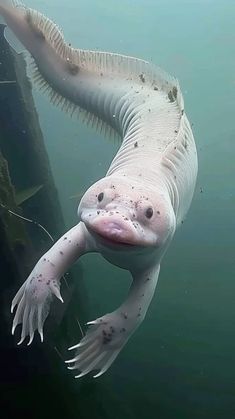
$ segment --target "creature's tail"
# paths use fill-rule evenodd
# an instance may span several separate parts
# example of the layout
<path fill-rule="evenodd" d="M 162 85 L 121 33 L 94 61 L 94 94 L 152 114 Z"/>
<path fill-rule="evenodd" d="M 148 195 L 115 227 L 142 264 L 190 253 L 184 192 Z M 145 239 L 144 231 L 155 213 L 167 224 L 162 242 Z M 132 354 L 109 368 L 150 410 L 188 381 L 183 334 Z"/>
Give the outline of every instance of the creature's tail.
<path fill-rule="evenodd" d="M 8 27 L 14 34 L 19 41 L 28 49 L 29 45 L 28 44 L 27 39 L 30 39 L 28 27 L 27 29 L 27 9 L 17 0 L 0 0 L 0 16 Z"/>
<path fill-rule="evenodd" d="M 10 0 L 0 0 L 0 10 L 1 12 L 4 7 L 9 7 L 7 6 L 12 5 L 12 1 Z"/>
<path fill-rule="evenodd" d="M 82 114 L 84 121 L 94 126 L 106 129 L 107 125 L 120 134 L 123 129 L 123 117 L 129 123 L 131 114 L 127 118 L 128 101 L 123 102 L 126 91 L 136 84 L 140 87 L 133 95 L 139 100 L 135 95 L 143 88 L 143 84 L 151 90 L 157 90 L 166 92 L 171 102 L 176 100 L 181 111 L 183 102 L 177 81 L 145 61 L 122 55 L 110 53 L 75 49 L 65 41 L 63 35 L 58 26 L 40 12 L 24 6 L 17 0 L 0 0 L 0 14 L 4 19 L 7 25 L 32 56 L 35 65 L 33 75 L 33 79 L 49 96 L 53 104 L 72 114 Z M 127 87 L 127 80 L 131 81 Z M 121 107 L 116 108 L 116 104 Z"/>
<path fill-rule="evenodd" d="M 19 3 L 13 0 L 0 0 L 0 13 L 4 18 L 5 13 L 11 9 L 12 9 L 18 6 L 19 4 Z"/>
<path fill-rule="evenodd" d="M 12 7 L 12 1 L 10 0 L 0 0 L 0 23 L 4 22 L 4 19 L 6 11 L 7 10 Z"/>

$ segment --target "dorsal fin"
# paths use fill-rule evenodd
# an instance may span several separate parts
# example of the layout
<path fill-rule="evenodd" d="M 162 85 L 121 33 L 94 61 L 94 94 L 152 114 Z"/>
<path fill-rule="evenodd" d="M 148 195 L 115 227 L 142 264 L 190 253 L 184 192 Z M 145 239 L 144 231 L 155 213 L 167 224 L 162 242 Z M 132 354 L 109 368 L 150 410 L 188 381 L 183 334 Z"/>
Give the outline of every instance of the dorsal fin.
<path fill-rule="evenodd" d="M 152 90 L 158 90 L 166 93 L 166 100 L 177 103 L 181 110 L 183 107 L 183 101 L 177 80 L 158 68 L 146 61 L 139 59 L 119 54 L 104 52 L 92 51 L 72 48 L 69 44 L 65 42 L 62 32 L 56 24 L 39 12 L 24 6 L 20 3 L 15 4 L 15 0 L 8 0 L 15 8 L 20 8 L 24 11 L 29 28 L 50 45 L 58 56 L 67 62 L 70 68 L 70 72 L 79 68 L 97 75 L 99 78 L 105 75 L 130 80 L 130 86 L 133 81 L 141 87 L 148 87 Z M 101 128 L 105 128 L 104 131 L 107 131 L 107 124 L 96 116 L 91 116 L 88 111 L 85 111 L 68 99 L 63 97 L 59 92 L 54 90 L 52 86 L 44 79 L 37 68 L 37 64 L 35 63 L 34 79 L 39 84 L 40 88 L 45 90 L 48 94 L 52 103 L 60 107 L 71 114 L 78 114 L 82 113 L 84 120 L 96 125 L 101 123 Z"/>
<path fill-rule="evenodd" d="M 73 48 L 70 44 L 66 43 L 62 32 L 58 26 L 48 18 L 39 12 L 29 8 L 25 8 L 27 14 L 28 22 L 40 33 L 44 36 L 46 40 L 54 49 L 61 58 L 90 72 L 104 75 L 109 74 L 118 75 L 126 78 L 135 79 L 138 83 L 152 86 L 159 90 L 165 91 L 168 95 L 170 100 L 175 100 L 180 101 L 179 105 L 182 106 L 182 99 L 178 82 L 174 77 L 170 76 L 161 69 L 144 60 L 133 57 L 115 53 L 77 49 Z"/>

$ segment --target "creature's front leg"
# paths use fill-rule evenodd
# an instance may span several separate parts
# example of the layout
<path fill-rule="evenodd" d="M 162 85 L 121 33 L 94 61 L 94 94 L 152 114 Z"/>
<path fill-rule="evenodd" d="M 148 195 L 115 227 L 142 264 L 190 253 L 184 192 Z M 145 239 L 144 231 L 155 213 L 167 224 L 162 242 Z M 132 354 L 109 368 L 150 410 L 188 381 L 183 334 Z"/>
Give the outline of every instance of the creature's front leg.
<path fill-rule="evenodd" d="M 17 325 L 22 323 L 22 327 L 21 338 L 18 344 L 22 343 L 28 334 L 30 339 L 28 345 L 33 341 L 34 333 L 37 329 L 43 342 L 43 325 L 48 314 L 51 301 L 54 293 L 54 295 L 63 302 L 60 292 L 60 280 L 63 275 L 70 266 L 81 255 L 88 251 L 87 231 L 83 223 L 79 223 L 60 238 L 49 251 L 42 256 L 27 279 L 17 293 L 13 300 L 11 309 L 12 313 L 17 304 L 17 309 L 13 320 L 12 335 Z"/>
<path fill-rule="evenodd" d="M 86 323 L 91 325 L 84 337 L 79 344 L 74 346 L 70 349 L 78 348 L 76 355 L 73 359 L 66 361 L 68 363 L 73 363 L 73 365 L 68 367 L 70 369 L 77 369 L 82 372 L 76 378 L 83 376 L 93 370 L 100 370 L 94 377 L 102 375 L 110 366 L 113 362 L 122 348 L 139 325 L 143 320 L 153 296 L 157 281 L 160 269 L 160 264 L 144 272 L 133 275 L 133 281 L 126 301 L 115 311 L 93 321 Z"/>

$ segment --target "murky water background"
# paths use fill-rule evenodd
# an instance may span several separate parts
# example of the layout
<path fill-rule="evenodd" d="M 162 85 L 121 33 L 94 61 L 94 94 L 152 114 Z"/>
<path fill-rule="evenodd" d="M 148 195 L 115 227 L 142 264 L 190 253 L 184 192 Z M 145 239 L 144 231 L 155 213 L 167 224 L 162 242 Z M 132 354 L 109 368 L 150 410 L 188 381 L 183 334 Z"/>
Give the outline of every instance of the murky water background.
<path fill-rule="evenodd" d="M 59 359 L 47 358 L 46 367 L 35 371 L 37 378 L 36 385 L 32 377 L 34 363 L 28 349 L 19 349 L 19 357 L 23 357 L 30 379 L 24 387 L 20 380 L 15 389 L 13 404 L 31 418 L 35 407 L 35 417 L 100 418 L 144 419 L 235 418 L 235 412 L 235 245 L 235 183 L 234 179 L 235 133 L 235 2 L 231 0 L 118 0 L 78 0 L 63 0 L 38 1 L 28 0 L 27 4 L 45 13 L 63 28 L 66 39 L 78 47 L 114 51 L 150 60 L 179 78 L 185 101 L 185 108 L 193 127 L 199 158 L 199 175 L 194 199 L 186 221 L 176 236 L 163 262 L 156 294 L 144 323 L 125 347 L 107 374 L 95 381 L 89 378 L 75 381 Z M 50 105 L 46 97 L 35 91 L 35 99 L 55 179 L 68 228 L 75 224 L 77 201 L 69 197 L 82 192 L 96 180 L 104 175 L 118 146 L 112 141 L 105 139 L 76 120 L 72 120 Z M 87 298 L 87 322 L 117 307 L 126 293 L 130 279 L 127 273 L 112 266 L 95 255 L 87 255 L 82 262 Z M 40 398 L 40 391 L 45 399 Z"/>

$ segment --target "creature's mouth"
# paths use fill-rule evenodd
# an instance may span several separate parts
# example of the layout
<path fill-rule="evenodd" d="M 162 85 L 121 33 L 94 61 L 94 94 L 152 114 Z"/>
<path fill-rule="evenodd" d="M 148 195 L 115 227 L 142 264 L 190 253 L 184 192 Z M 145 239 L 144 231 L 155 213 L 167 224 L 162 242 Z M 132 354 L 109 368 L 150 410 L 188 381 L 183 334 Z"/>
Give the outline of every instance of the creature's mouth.
<path fill-rule="evenodd" d="M 137 245 L 132 229 L 128 225 L 124 225 L 120 222 L 116 220 L 111 220 L 103 219 L 86 226 L 90 232 L 101 244 L 105 246 L 120 247 L 133 247 Z"/>
<path fill-rule="evenodd" d="M 121 246 L 132 247 L 136 246 L 136 244 L 132 242 L 128 241 L 124 239 L 121 239 L 117 237 L 111 237 L 107 235 L 104 232 L 104 234 L 93 231 L 91 231 L 93 235 L 97 237 L 99 240 L 101 242 L 106 245 L 117 246 Z"/>

